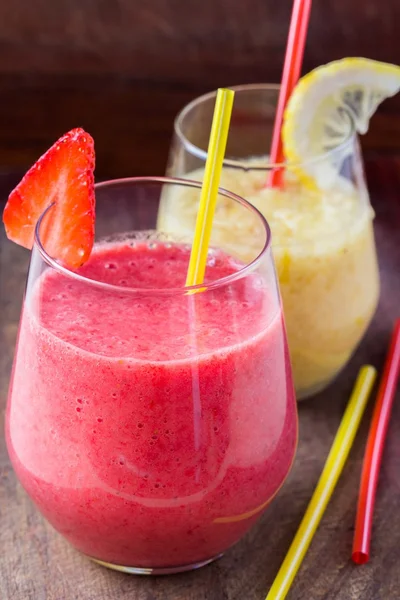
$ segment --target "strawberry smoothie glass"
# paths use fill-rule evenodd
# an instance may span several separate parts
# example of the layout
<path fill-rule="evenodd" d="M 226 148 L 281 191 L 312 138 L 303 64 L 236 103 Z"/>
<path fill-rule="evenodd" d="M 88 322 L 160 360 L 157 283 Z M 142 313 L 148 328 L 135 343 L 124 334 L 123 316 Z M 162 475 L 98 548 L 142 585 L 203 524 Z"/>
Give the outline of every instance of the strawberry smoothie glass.
<path fill-rule="evenodd" d="M 224 202 L 234 203 L 243 214 L 250 212 L 258 222 L 258 244 L 248 264 L 241 263 L 216 246 L 209 250 L 205 284 L 190 289 L 184 287 L 191 246 L 180 239 L 155 230 L 160 198 L 168 190 L 200 190 L 200 183 L 168 178 L 138 178 L 106 182 L 96 186 L 97 209 L 96 244 L 88 262 L 75 271 L 66 269 L 49 256 L 40 239 L 52 207 L 38 220 L 7 407 L 6 434 L 9 454 L 16 473 L 25 490 L 48 521 L 78 550 L 104 566 L 132 573 L 155 574 L 185 571 L 209 563 L 238 541 L 258 519 L 284 481 L 293 462 L 297 438 L 297 415 L 283 318 L 270 244 L 270 230 L 263 216 L 242 198 L 221 190 Z"/>

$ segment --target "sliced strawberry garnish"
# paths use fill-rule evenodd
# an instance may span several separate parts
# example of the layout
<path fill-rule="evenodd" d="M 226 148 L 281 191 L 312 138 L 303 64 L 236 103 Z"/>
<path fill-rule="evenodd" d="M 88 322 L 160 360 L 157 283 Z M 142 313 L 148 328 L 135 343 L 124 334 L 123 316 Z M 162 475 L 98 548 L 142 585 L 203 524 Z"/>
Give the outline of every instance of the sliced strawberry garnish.
<path fill-rule="evenodd" d="M 3 213 L 3 220 L 8 238 L 18 244 L 30 249 L 33 245 L 35 227 L 39 218 L 50 205 L 55 204 L 44 217 L 40 230 L 40 240 L 47 253 L 56 260 L 72 268 L 79 267 L 89 258 L 94 240 L 95 203 L 94 186 L 94 168 L 95 160 L 93 138 L 81 128 L 76 128 L 64 135 L 33 165 L 10 195 Z"/>

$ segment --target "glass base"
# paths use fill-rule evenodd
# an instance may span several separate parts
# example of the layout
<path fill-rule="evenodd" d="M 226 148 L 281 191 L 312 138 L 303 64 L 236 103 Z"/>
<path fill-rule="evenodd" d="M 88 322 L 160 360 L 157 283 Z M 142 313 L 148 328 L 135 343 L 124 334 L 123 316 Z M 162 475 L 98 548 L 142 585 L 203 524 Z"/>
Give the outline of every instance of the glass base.
<path fill-rule="evenodd" d="M 211 563 L 220 558 L 223 554 L 218 555 L 206 560 L 186 565 L 172 567 L 148 568 L 119 565 L 102 561 L 98 559 L 88 556 L 89 559 L 98 564 L 107 568 L 129 574 L 136 575 L 166 575 L 180 573 L 198 569 Z"/>

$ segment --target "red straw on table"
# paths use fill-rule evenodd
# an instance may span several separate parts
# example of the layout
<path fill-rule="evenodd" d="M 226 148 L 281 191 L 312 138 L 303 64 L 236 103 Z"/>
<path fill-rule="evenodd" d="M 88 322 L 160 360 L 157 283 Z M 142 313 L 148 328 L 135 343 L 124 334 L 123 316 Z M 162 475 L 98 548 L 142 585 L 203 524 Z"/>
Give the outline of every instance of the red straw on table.
<path fill-rule="evenodd" d="M 352 560 L 357 564 L 365 564 L 369 559 L 372 524 L 376 492 L 384 445 L 400 370 L 400 318 L 395 325 L 388 352 L 373 414 L 364 457 L 363 469 L 361 479 L 353 545 Z"/>
<path fill-rule="evenodd" d="M 281 136 L 281 131 L 284 111 L 288 100 L 300 76 L 311 8 L 311 0 L 294 0 L 287 45 L 279 97 L 274 125 L 270 155 L 270 163 L 273 165 L 280 164 L 284 161 Z M 268 182 L 268 186 L 276 187 L 282 185 L 283 168 L 278 168 L 273 170 L 269 173 Z"/>

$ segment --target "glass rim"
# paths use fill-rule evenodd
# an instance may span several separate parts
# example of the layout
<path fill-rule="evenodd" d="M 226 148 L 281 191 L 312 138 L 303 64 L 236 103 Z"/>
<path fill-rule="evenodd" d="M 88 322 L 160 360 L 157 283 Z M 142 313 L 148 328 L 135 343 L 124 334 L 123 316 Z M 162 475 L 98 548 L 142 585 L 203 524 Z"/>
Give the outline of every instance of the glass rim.
<path fill-rule="evenodd" d="M 257 216 L 262 225 L 265 232 L 265 241 L 261 250 L 253 260 L 247 263 L 236 272 L 210 282 L 190 286 L 162 288 L 136 288 L 110 284 L 84 276 L 61 264 L 46 252 L 40 237 L 40 227 L 45 216 L 55 203 L 51 203 L 43 212 L 36 223 L 34 237 L 34 246 L 38 251 L 43 261 L 54 270 L 74 280 L 106 291 L 130 294 L 148 294 L 164 296 L 170 295 L 187 294 L 194 291 L 203 292 L 216 289 L 241 279 L 253 271 L 260 263 L 271 246 L 271 230 L 267 221 L 260 211 L 245 199 L 238 195 L 223 188 L 219 188 L 217 193 L 239 204 Z M 182 185 L 188 187 L 201 189 L 202 183 L 197 181 L 171 177 L 150 176 L 111 179 L 95 184 L 95 190 L 121 185 L 154 184 Z"/>
<path fill-rule="evenodd" d="M 326 151 L 301 161 L 274 163 L 270 163 L 262 165 L 247 165 L 241 160 L 225 158 L 223 164 L 228 167 L 250 171 L 268 171 L 290 167 L 311 165 L 327 159 L 332 155 L 338 152 L 344 151 L 349 145 L 352 145 L 357 137 L 357 132 L 352 114 L 346 110 L 349 121 L 349 131 L 341 142 Z M 182 128 L 183 121 L 189 112 L 205 101 L 215 97 L 218 90 L 213 90 L 195 98 L 183 107 L 174 119 L 174 132 L 187 152 L 205 162 L 207 157 L 207 151 L 200 148 L 188 140 L 184 134 Z M 259 83 L 243 84 L 227 87 L 237 93 L 243 91 L 255 91 L 278 92 L 281 84 Z M 267 147 L 265 155 L 267 157 L 269 149 Z"/>

